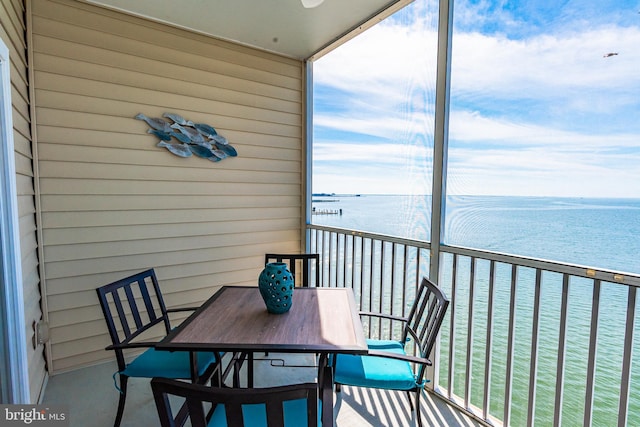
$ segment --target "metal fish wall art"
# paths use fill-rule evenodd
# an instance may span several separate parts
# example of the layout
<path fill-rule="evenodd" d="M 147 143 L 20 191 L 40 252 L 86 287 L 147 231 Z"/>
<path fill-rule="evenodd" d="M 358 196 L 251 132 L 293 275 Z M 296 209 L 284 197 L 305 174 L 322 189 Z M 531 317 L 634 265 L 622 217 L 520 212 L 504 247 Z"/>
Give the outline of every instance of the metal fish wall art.
<path fill-rule="evenodd" d="M 170 123 L 162 118 L 151 118 L 139 112 L 134 118 L 146 122 L 151 128 L 146 131 L 159 138 L 158 147 L 164 148 L 173 154 L 180 157 L 190 157 L 194 154 L 198 157 L 214 162 L 218 162 L 224 158 L 237 156 L 237 151 L 224 136 L 220 135 L 214 127 L 203 123 L 195 123 L 175 113 L 164 113 L 162 117 L 170 119 Z M 172 139 L 177 140 L 172 143 Z"/>
<path fill-rule="evenodd" d="M 157 145 L 159 147 L 164 147 L 173 154 L 180 157 L 189 157 L 193 154 L 190 148 L 190 145 L 186 144 L 176 144 L 168 143 L 164 141 L 160 141 Z"/>
<path fill-rule="evenodd" d="M 152 128 L 159 131 L 168 132 L 172 130 L 169 123 L 168 123 L 162 119 L 156 118 L 150 118 L 143 114 L 140 113 L 135 116 L 136 119 L 145 121 Z"/>

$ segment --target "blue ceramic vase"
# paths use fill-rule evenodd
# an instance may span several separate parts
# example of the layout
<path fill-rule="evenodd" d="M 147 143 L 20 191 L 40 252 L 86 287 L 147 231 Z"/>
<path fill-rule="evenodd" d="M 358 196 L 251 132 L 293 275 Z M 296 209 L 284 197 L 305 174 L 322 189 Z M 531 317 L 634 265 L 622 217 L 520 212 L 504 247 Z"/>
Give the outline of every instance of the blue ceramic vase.
<path fill-rule="evenodd" d="M 291 308 L 292 302 L 292 298 L 294 287 L 294 280 L 292 275 L 288 269 L 286 263 L 281 262 L 267 263 L 259 276 L 258 285 L 261 295 L 265 302 L 268 312 L 276 314 L 281 314 L 286 312 Z"/>

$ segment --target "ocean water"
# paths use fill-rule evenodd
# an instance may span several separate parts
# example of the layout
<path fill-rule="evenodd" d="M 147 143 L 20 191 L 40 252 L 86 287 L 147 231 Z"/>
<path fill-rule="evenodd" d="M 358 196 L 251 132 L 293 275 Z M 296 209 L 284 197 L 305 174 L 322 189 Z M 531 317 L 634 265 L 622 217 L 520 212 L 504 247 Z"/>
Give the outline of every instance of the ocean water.
<path fill-rule="evenodd" d="M 465 196 L 449 198 L 446 203 L 445 243 L 630 273 L 640 274 L 640 199 L 609 199 Z M 359 197 L 347 196 L 315 196 L 315 212 L 336 211 L 342 214 L 317 214 L 311 219 L 314 224 L 332 226 L 429 241 L 431 199 L 427 196 L 389 196 L 363 195 Z M 598 347 L 594 393 L 593 426 L 617 425 L 617 418 L 627 302 L 626 287 L 604 283 L 600 300 Z M 563 399 L 563 426 L 582 426 L 593 286 L 590 280 L 573 280 L 570 285 Z M 545 275 L 542 288 L 535 414 L 536 425 L 552 425 L 553 415 L 562 279 L 561 275 Z M 531 348 L 532 304 L 535 287 L 535 275 L 525 271 L 520 279 L 516 303 L 517 315 L 514 362 L 512 426 L 525 425 Z M 494 325 L 493 362 L 493 378 L 505 379 L 507 345 L 510 268 L 498 272 Z M 472 395 L 481 396 L 484 371 L 484 339 L 478 339 L 473 348 L 472 373 L 465 372 L 466 333 L 457 335 L 455 345 L 454 392 L 461 397 L 466 377 L 472 375 Z M 627 426 L 640 426 L 640 298 L 636 304 L 634 347 Z M 474 331 L 481 338 L 486 330 L 486 291 L 488 280 L 477 280 Z M 492 381 L 491 386 L 491 413 L 501 418 L 503 411 L 504 382 Z M 466 308 L 462 307 L 456 316 L 456 329 L 466 331 Z M 475 272 L 481 277 L 488 277 L 487 265 L 479 264 Z M 458 288 L 458 301 L 464 301 L 470 290 Z M 449 337 L 444 334 L 442 348 L 447 349 Z M 473 405 L 482 406 L 483 401 L 472 401 Z"/>
<path fill-rule="evenodd" d="M 446 204 L 445 243 L 449 244 L 569 263 L 633 273 L 640 273 L 640 199 L 520 197 L 458 196 L 448 198 Z M 429 196 L 363 195 L 359 197 L 349 196 L 315 196 L 313 200 L 324 200 L 312 204 L 318 210 L 342 211 L 341 215 L 313 215 L 312 222 L 316 224 L 354 229 L 422 240 L 430 240 L 431 200 Z"/>

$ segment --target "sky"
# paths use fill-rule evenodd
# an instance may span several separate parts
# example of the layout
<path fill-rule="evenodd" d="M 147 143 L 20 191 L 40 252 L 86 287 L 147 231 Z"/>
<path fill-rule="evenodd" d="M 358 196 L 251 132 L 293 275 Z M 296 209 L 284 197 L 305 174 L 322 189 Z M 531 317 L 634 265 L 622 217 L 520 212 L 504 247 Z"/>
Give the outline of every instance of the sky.
<path fill-rule="evenodd" d="M 575 0 L 550 2 L 546 0 L 455 0 L 452 50 L 447 193 L 451 195 L 511 195 L 577 197 L 640 197 L 640 0 Z M 419 0 L 314 63 L 313 191 L 330 193 L 387 194 L 430 194 L 435 98 L 437 0 Z"/>

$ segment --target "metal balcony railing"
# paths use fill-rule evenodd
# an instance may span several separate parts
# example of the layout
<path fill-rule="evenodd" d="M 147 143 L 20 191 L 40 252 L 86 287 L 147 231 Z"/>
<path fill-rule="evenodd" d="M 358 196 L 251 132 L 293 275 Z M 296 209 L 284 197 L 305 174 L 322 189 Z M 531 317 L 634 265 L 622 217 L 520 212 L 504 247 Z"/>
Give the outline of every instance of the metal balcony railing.
<path fill-rule="evenodd" d="M 441 250 L 439 283 L 452 301 L 441 332 L 440 344 L 435 351 L 431 388 L 463 409 L 490 423 L 519 426 L 545 425 L 608 426 L 640 425 L 640 314 L 640 301 L 636 298 L 640 275 L 604 270 L 498 253 L 443 245 Z M 317 225 L 308 225 L 307 235 L 310 251 L 321 255 L 321 283 L 325 286 L 351 287 L 362 310 L 371 310 L 400 315 L 408 313 L 419 278 L 429 274 L 430 243 Z M 396 331 L 376 320 L 363 326 L 372 337 L 390 338 Z"/>

